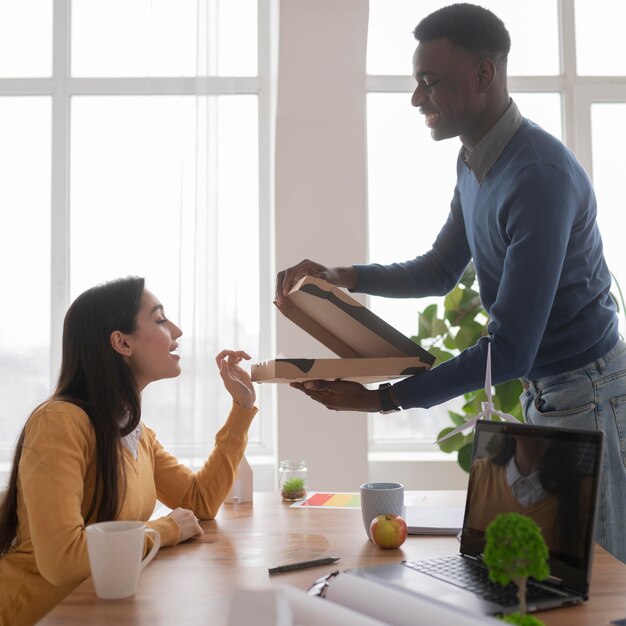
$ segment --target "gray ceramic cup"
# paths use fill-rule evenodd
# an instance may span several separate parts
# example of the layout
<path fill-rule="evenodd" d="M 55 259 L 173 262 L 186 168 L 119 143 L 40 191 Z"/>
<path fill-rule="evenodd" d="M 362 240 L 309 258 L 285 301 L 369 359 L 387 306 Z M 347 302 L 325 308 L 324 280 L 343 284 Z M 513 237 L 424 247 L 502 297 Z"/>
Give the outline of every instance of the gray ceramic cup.
<path fill-rule="evenodd" d="M 360 488 L 361 500 L 361 507 L 363 522 L 367 536 L 371 539 L 370 534 L 370 526 L 373 519 L 377 516 L 383 514 L 392 514 L 404 516 L 404 487 L 401 483 L 381 482 L 364 483 Z"/>

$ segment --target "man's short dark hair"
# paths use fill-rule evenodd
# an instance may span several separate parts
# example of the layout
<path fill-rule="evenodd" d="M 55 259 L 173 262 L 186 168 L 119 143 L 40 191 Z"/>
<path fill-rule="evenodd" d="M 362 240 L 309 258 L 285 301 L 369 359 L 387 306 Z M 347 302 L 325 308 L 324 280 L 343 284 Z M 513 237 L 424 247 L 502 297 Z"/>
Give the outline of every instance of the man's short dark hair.
<path fill-rule="evenodd" d="M 506 62 L 511 44 L 510 36 L 503 22 L 492 12 L 482 7 L 466 3 L 460 3 L 444 7 L 430 14 L 421 21 L 414 30 L 414 36 L 420 43 L 436 39 L 447 38 L 455 45 L 471 52 L 493 56 L 494 60 Z"/>

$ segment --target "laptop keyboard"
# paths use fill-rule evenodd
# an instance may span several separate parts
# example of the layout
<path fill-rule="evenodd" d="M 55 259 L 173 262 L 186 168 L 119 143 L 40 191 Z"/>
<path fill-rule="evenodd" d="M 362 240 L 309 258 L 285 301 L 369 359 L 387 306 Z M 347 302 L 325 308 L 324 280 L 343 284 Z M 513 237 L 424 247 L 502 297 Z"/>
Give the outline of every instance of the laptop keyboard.
<path fill-rule="evenodd" d="M 445 557 L 415 561 L 407 561 L 403 564 L 413 569 L 472 592 L 486 600 L 493 602 L 505 607 L 511 607 L 518 604 L 517 593 L 517 586 L 511 583 L 505 587 L 488 579 L 487 569 L 483 566 L 459 555 L 453 555 Z M 531 583 L 527 587 L 527 600 L 529 604 L 535 601 L 553 598 L 562 598 L 563 594 Z"/>

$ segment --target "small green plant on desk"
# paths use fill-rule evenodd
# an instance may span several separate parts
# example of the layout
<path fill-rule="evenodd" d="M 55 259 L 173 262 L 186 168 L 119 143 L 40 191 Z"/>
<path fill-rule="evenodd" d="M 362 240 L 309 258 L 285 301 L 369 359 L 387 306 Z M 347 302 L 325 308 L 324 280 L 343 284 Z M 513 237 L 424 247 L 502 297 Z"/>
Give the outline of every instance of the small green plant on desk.
<path fill-rule="evenodd" d="M 445 362 L 476 343 L 482 336 L 486 336 L 489 318 L 481 303 L 478 291 L 474 266 L 470 262 L 458 285 L 443 299 L 443 314 L 439 316 L 439 304 L 432 304 L 419 313 L 418 332 L 412 339 L 436 357 L 435 366 Z M 519 399 L 522 389 L 521 380 L 516 379 L 495 385 L 492 399 L 495 409 L 510 414 L 523 422 L 521 405 Z M 453 411 L 448 412 L 453 425 L 445 428 L 438 435 L 438 439 L 455 428 L 462 425 L 481 411 L 481 403 L 487 401 L 487 396 L 483 388 L 464 395 L 464 402 L 461 413 Z M 466 433 L 461 432 L 440 443 L 441 450 L 447 453 L 457 452 L 457 461 L 464 470 L 469 472 L 474 434 L 472 430 Z"/>
<path fill-rule="evenodd" d="M 516 584 L 519 603 L 519 612 L 501 617 L 505 622 L 522 626 L 544 626 L 543 622 L 526 614 L 526 592 L 527 580 L 531 576 L 540 582 L 549 576 L 548 549 L 540 529 L 530 517 L 516 513 L 505 513 L 497 516 L 486 528 L 486 545 L 484 553 L 484 563 L 488 567 L 490 580 L 505 586 L 512 582 Z"/>
<path fill-rule="evenodd" d="M 295 501 L 304 498 L 306 495 L 306 491 L 304 479 L 298 477 L 294 477 L 285 481 L 281 488 L 281 494 L 283 499 L 287 501 Z"/>

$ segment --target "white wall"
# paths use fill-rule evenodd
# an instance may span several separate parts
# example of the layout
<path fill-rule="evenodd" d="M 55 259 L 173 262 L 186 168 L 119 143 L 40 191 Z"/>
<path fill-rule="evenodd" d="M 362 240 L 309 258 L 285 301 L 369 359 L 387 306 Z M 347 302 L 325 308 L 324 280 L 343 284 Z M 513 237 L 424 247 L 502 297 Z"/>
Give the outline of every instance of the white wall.
<path fill-rule="evenodd" d="M 281 270 L 307 257 L 328 265 L 345 265 L 365 261 L 367 252 L 366 239 L 365 62 L 368 10 L 368 0 L 281 0 L 280 5 L 280 25 L 276 138 L 276 215 L 275 219 L 276 267 Z M 278 390 L 277 449 L 279 458 L 305 458 L 309 467 L 309 488 L 316 490 L 353 490 L 368 479 L 367 452 L 367 414 L 329 411 L 294 389 L 281 385 Z M 325 357 L 334 355 L 283 316 L 277 315 L 277 353 L 293 357 Z"/>

